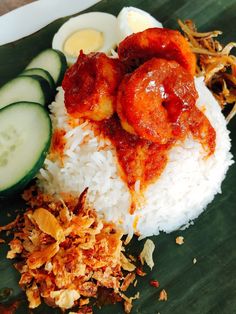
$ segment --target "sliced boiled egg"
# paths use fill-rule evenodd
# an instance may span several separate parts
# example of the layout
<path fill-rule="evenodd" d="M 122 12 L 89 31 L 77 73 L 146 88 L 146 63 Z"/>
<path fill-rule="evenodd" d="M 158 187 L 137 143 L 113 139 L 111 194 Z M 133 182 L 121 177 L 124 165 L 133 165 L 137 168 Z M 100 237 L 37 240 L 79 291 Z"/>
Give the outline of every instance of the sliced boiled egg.
<path fill-rule="evenodd" d="M 117 18 L 111 14 L 100 12 L 93 12 L 89 13 L 86 13 L 70 19 L 65 23 L 61 27 L 58 31 L 54 36 L 52 44 L 52 48 L 56 49 L 64 53 L 66 57 L 69 64 L 72 64 L 76 61 L 81 49 L 82 51 L 87 54 L 91 52 L 103 52 L 107 54 L 111 54 L 111 50 L 115 48 L 117 43 Z"/>
<path fill-rule="evenodd" d="M 120 12 L 117 18 L 118 24 L 118 43 L 120 42 L 126 37 L 134 33 L 140 32 L 145 30 L 146 29 L 156 27 L 163 28 L 162 24 L 153 17 L 148 13 L 147 12 L 137 8 L 133 7 L 124 7 Z"/>

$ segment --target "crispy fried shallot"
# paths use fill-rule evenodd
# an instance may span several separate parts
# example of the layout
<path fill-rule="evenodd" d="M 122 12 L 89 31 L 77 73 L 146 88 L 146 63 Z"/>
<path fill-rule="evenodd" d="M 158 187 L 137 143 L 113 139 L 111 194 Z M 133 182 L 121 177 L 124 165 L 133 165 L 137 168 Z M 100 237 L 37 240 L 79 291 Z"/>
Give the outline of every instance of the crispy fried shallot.
<path fill-rule="evenodd" d="M 92 313 L 91 304 L 92 300 L 100 297 L 99 288 L 107 290 L 115 302 L 123 301 L 128 304 L 124 306 L 127 313 L 131 311 L 133 298 L 127 297 L 123 294 L 135 280 L 135 265 L 125 255 L 124 243 L 122 241 L 123 232 L 112 223 L 104 221 L 98 217 L 95 211 L 87 205 L 86 198 L 87 188 L 77 200 L 69 195 L 64 195 L 63 199 L 55 200 L 50 196 L 42 194 L 33 187 L 24 192 L 24 197 L 31 206 L 21 218 L 17 217 L 15 221 L 5 227 L 1 227 L 2 230 L 9 230 L 9 226 L 14 227 L 14 238 L 9 242 L 10 248 L 7 255 L 9 259 L 20 257 L 20 262 L 16 262 L 15 266 L 21 272 L 20 285 L 26 292 L 30 309 L 40 306 L 42 298 L 49 306 L 57 306 L 64 310 L 77 306 L 76 313 Z"/>

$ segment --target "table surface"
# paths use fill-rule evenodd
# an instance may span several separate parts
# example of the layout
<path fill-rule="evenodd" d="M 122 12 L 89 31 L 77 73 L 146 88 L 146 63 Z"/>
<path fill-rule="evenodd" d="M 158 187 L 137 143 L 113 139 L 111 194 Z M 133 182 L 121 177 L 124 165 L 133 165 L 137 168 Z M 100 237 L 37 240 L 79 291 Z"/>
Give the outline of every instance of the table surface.
<path fill-rule="evenodd" d="M 36 0 L 0 0 L 0 16 L 10 11 L 26 4 L 28 4 Z"/>

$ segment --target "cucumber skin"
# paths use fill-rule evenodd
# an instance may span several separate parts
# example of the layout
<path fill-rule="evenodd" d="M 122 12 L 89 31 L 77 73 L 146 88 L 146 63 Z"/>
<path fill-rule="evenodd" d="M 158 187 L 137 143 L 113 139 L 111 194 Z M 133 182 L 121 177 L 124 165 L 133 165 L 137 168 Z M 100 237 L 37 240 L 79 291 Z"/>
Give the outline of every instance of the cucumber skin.
<path fill-rule="evenodd" d="M 53 93 L 55 96 L 56 90 L 56 86 L 54 81 L 50 73 L 47 71 L 43 69 L 39 68 L 33 68 L 31 69 L 27 69 L 22 72 L 22 73 L 18 75 L 21 76 L 29 76 L 36 75 L 42 77 L 44 79 L 46 78 L 40 75 L 41 74 L 36 74 L 37 72 L 35 73 L 30 73 L 31 71 L 32 69 L 32 72 L 35 70 L 40 70 L 46 73 L 48 77 L 49 81 L 50 79 L 50 84 L 48 80 L 48 82 Z"/>
<path fill-rule="evenodd" d="M 42 106 L 46 106 L 51 103 L 54 98 L 55 94 L 53 94 L 53 92 L 49 84 L 46 79 L 45 79 L 38 75 L 20 75 L 20 77 L 31 77 L 37 80 L 39 83 L 42 89 L 44 96 L 44 105 Z M 24 102 L 24 99 L 23 99 L 19 102 Z"/>
<path fill-rule="evenodd" d="M 35 164 L 33 169 L 27 173 L 27 175 L 14 185 L 11 187 L 2 191 L 0 191 L 0 200 L 3 199 L 8 198 L 22 191 L 26 186 L 35 176 L 39 170 L 41 168 L 42 168 L 44 161 L 47 155 L 48 150 L 50 146 L 50 141 L 47 149 L 41 156 L 37 163 Z"/>
<path fill-rule="evenodd" d="M 36 104 L 41 106 L 45 112 L 45 117 L 49 118 L 48 119 L 49 125 L 49 133 L 48 140 L 42 153 L 40 157 L 30 171 L 20 180 L 12 186 L 4 190 L 0 191 L 0 200 L 6 198 L 10 197 L 15 194 L 21 192 L 26 186 L 35 176 L 40 169 L 42 167 L 45 160 L 48 152 L 50 148 L 52 136 L 52 123 L 49 115 L 46 109 L 39 104 L 37 103 L 29 102 L 27 103 Z M 14 105 L 18 103 L 23 103 L 21 102 L 16 102 L 0 109 L 0 112 L 8 107 Z"/>
<path fill-rule="evenodd" d="M 67 63 L 65 55 L 60 51 L 55 49 L 52 49 L 57 52 L 60 58 L 61 62 L 61 67 L 62 65 L 60 75 L 57 82 L 56 81 L 56 86 L 60 86 L 64 77 L 65 73 L 67 69 Z"/>
<path fill-rule="evenodd" d="M 26 67 L 25 70 L 32 69 L 31 65 L 34 60 L 42 53 L 44 53 L 48 51 L 54 51 L 58 56 L 60 60 L 61 64 L 61 69 L 58 79 L 57 77 L 57 81 L 54 81 L 56 86 L 56 87 L 61 85 L 63 79 L 66 71 L 67 69 L 67 63 L 65 55 L 60 51 L 56 49 L 49 48 L 45 50 L 43 50 L 36 55 L 30 62 Z M 50 72 L 49 74 L 52 76 Z M 42 69 L 44 69 L 43 67 Z"/>
<path fill-rule="evenodd" d="M 18 75 L 20 76 L 16 77 L 9 81 L 0 88 L 0 90 L 3 88 L 5 88 L 5 86 L 11 83 L 15 80 L 19 78 L 25 78 L 29 79 L 31 78 L 36 81 L 37 81 L 40 86 L 42 92 L 43 98 L 43 102 L 39 104 L 43 105 L 41 106 L 46 106 L 51 103 L 51 102 L 54 98 L 54 96 L 52 92 L 49 84 L 46 80 L 39 76 L 35 75 L 30 75 L 32 76 L 26 75 Z M 20 97 L 18 97 L 18 98 L 14 103 L 22 102 L 29 102 L 33 103 L 35 101 L 26 100 Z M 8 103 L 6 106 L 2 107 L 0 105 L 0 110 L 12 104 L 14 104 L 12 103 Z"/>

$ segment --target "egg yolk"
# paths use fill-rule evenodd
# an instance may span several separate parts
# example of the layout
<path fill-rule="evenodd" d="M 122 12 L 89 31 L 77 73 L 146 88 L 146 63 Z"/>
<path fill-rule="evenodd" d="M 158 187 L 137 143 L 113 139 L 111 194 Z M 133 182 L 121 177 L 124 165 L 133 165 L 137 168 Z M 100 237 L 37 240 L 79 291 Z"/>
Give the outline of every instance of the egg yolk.
<path fill-rule="evenodd" d="M 128 24 L 130 28 L 131 28 L 134 33 L 140 32 L 148 28 L 150 28 L 152 27 L 152 23 L 151 22 L 147 17 L 137 12 L 131 11 L 128 14 Z"/>
<path fill-rule="evenodd" d="M 76 57 L 79 55 L 80 50 L 82 50 L 86 54 L 97 51 L 102 47 L 104 42 L 104 38 L 102 32 L 92 29 L 83 29 L 74 33 L 68 38 L 67 39 L 64 44 L 64 49 L 63 49 L 66 54 L 71 56 Z"/>

